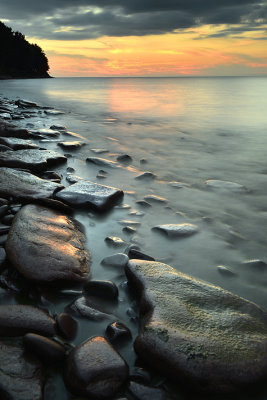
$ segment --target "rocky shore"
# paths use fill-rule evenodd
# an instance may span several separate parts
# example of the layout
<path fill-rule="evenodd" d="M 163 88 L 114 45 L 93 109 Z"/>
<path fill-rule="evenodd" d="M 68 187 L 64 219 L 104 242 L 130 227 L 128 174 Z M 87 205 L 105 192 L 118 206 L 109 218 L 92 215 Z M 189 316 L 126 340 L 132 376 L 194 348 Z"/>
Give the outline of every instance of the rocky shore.
<path fill-rule="evenodd" d="M 184 274 L 144 253 L 133 241 L 128 245 L 121 237 L 107 236 L 104 241 L 115 250 L 113 254 L 100 260 L 107 269 L 107 280 L 94 279 L 91 264 L 91 246 L 95 244 L 88 244 L 85 227 L 76 217 L 79 211 L 99 218 L 115 209 L 128 210 L 129 206 L 123 202 L 124 192 L 119 188 L 97 183 L 105 179 L 107 169 L 131 164 L 131 156 L 123 153 L 114 161 L 99 157 L 87 157 L 85 162 L 99 166 L 98 182 L 80 178 L 68 164 L 72 154 L 87 145 L 80 136 L 55 123 L 49 127 L 25 129 L 19 126 L 19 121 L 35 115 L 45 118 L 60 115 L 60 111 L 40 106 L 30 101 L 0 99 L 0 341 L 0 397 L 17 400 L 82 399 L 159 400 L 195 398 L 204 395 L 218 395 L 229 396 L 263 384 L 267 376 L 267 313 L 255 304 L 219 287 Z M 172 240 L 184 240 L 199 233 L 199 227 L 191 223 L 158 225 L 153 228 Z M 121 232 L 132 237 L 141 222 L 133 219 L 119 220 Z M 148 195 L 138 202 L 144 211 L 154 204 L 167 202 L 163 197 Z M 207 181 L 208 186 L 244 191 L 245 187 L 229 182 Z M 129 365 L 124 354 L 125 347 L 138 358 L 135 365 Z M 144 171 L 135 178 L 141 180 L 152 180 L 156 177 L 149 171 Z M 121 282 L 120 288 L 109 276 L 109 268 L 116 270 Z M 126 318 L 122 318 L 118 311 L 120 302 L 124 303 Z M 55 388 L 55 375 L 65 383 Z M 106 149 L 93 149 L 96 155 L 102 155 Z M 133 211 L 132 217 L 141 216 L 143 211 Z M 91 335 L 89 325 L 94 330 L 103 334 Z"/>

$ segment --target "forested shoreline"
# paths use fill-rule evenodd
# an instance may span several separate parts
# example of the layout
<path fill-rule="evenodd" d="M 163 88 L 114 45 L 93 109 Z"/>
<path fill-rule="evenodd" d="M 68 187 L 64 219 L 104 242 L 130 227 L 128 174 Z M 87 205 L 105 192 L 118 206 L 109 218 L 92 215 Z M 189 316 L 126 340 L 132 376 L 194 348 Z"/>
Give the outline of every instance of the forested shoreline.
<path fill-rule="evenodd" d="M 26 40 L 24 35 L 19 32 L 15 32 L 9 27 L 0 21 L 0 79 L 17 78 L 49 78 L 48 70 L 49 70 L 48 60 L 42 49 L 36 44 L 31 44 Z"/>

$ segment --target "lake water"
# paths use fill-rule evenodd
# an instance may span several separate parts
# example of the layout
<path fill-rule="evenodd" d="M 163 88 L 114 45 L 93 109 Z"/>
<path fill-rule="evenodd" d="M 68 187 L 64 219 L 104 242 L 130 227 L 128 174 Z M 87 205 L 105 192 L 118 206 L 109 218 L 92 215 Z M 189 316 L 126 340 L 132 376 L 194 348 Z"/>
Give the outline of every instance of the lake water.
<path fill-rule="evenodd" d="M 23 127 L 32 122 L 37 127 L 48 127 L 54 124 L 63 124 L 70 130 L 84 137 L 88 144 L 68 159 L 68 166 L 74 168 L 77 175 L 96 181 L 96 176 L 101 168 L 84 162 L 87 156 L 98 156 L 114 161 L 119 154 L 129 154 L 134 161 L 127 167 L 105 169 L 108 173 L 106 179 L 97 182 L 123 189 L 125 193 L 124 202 L 130 205 L 130 209 L 116 209 L 104 217 L 86 213 L 77 213 L 77 218 L 84 224 L 93 260 L 92 277 L 98 279 L 110 279 L 116 282 L 120 288 L 120 296 L 116 311 L 122 320 L 130 325 L 126 310 L 133 300 L 125 288 L 123 272 L 99 265 L 103 257 L 116 253 L 118 249 L 108 247 L 104 240 L 106 236 L 119 236 L 129 243 L 137 243 L 142 251 L 164 262 L 185 273 L 218 285 L 267 308 L 267 268 L 257 268 L 244 264 L 245 260 L 259 259 L 267 263 L 267 95 L 267 78 L 242 77 L 238 78 L 64 78 L 36 80 L 14 80 L 0 81 L 0 94 L 14 100 L 18 97 L 34 101 L 43 106 L 51 106 L 66 114 L 47 118 L 36 117 L 20 122 Z M 151 229 L 156 225 L 169 223 L 191 223 L 199 226 L 199 233 L 189 238 L 172 240 Z M 130 237 L 121 231 L 120 219 L 128 219 L 140 222 L 135 235 Z M 166 198 L 165 203 L 153 203 L 151 208 L 143 209 L 135 202 L 150 194 Z M 77 343 L 92 334 L 103 334 L 104 324 L 82 329 L 77 339 Z M 206 184 L 207 179 L 236 182 L 243 187 L 211 187 Z M 157 175 L 155 180 L 138 180 L 134 178 L 144 171 L 149 171 Z M 129 348 L 120 350 L 132 367 L 135 361 L 134 352 Z M 57 311 L 67 304 L 57 298 L 54 302 Z M 89 150 L 98 148 L 107 149 L 107 153 L 98 155 Z M 179 188 L 170 185 L 172 181 L 184 182 L 183 187 Z M 219 270 L 217 266 L 224 266 L 231 270 L 232 274 Z M 65 177 L 67 172 L 65 166 L 57 169 Z M 46 143 L 45 147 L 54 149 L 55 143 Z M 137 327 L 132 323 L 133 336 L 137 334 Z M 143 211 L 144 215 L 135 215 L 135 210 Z"/>

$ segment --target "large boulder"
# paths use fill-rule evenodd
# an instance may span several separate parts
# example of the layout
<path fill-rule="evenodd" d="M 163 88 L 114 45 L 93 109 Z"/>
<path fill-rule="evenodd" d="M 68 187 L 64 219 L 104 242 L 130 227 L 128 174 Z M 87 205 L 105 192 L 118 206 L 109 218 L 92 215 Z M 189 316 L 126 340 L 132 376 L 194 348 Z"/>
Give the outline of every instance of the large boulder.
<path fill-rule="evenodd" d="M 89 207 L 95 210 L 100 211 L 106 211 L 117 203 L 123 196 L 123 191 L 115 188 L 94 183 L 90 181 L 79 179 L 76 183 L 62 190 L 55 195 L 55 198 L 69 205 L 74 206 L 78 206 Z"/>
<path fill-rule="evenodd" d="M 135 342 L 135 348 L 138 355 L 162 374 L 178 383 L 185 384 L 189 389 L 208 392 L 232 392 L 266 379 L 267 373 L 267 313 L 255 304 L 237 296 L 221 288 L 180 273 L 168 265 L 156 262 L 137 260 L 130 260 L 126 268 L 126 274 L 130 283 L 141 296 L 141 313 L 142 327 L 140 333 Z"/>
<path fill-rule="evenodd" d="M 53 197 L 54 192 L 64 188 L 64 186 L 60 184 L 52 182 L 48 180 L 42 179 L 25 171 L 16 170 L 16 169 L 0 167 L 0 196 L 6 198 L 12 197 L 20 201 L 29 201 L 49 198 Z"/>
<path fill-rule="evenodd" d="M 17 346 L 11 346 L 0 342 L 0 399 L 17 400 L 42 400 L 42 394 L 43 378 L 42 368 L 40 362 L 35 359 L 24 354 L 24 349 Z"/>
<path fill-rule="evenodd" d="M 84 244 L 85 237 L 77 223 L 65 215 L 51 209 L 31 204 L 25 206 L 17 213 L 9 232 L 8 238 L 6 242 L 6 249 L 7 257 L 21 274 L 25 277 L 32 280 L 45 282 L 64 280 L 81 282 L 88 279 L 90 264 L 89 255 L 85 249 Z"/>
<path fill-rule="evenodd" d="M 13 150 L 2 152 L 0 154 L 0 166 L 6 167 L 17 168 L 24 168 L 29 169 L 35 171 L 40 171 L 47 170 L 48 166 L 56 164 L 67 161 L 67 158 L 63 155 L 54 151 L 49 150 L 23 149 L 24 150 L 11 151 Z"/>
<path fill-rule="evenodd" d="M 126 363 L 119 354 L 104 337 L 94 337 L 83 343 L 72 350 L 69 355 L 66 363 L 65 376 L 64 376 L 66 385 L 72 393 L 94 399 L 111 399 L 120 390 L 127 380 L 128 374 L 128 367 Z"/>

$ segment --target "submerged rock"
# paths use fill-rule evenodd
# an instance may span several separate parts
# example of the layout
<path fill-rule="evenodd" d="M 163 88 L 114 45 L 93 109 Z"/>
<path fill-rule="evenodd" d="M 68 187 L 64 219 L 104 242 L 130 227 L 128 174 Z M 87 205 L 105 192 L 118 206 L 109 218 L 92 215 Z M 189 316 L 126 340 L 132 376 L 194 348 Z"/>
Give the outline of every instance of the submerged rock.
<path fill-rule="evenodd" d="M 240 191 L 245 191 L 247 190 L 246 187 L 240 184 L 234 182 L 218 180 L 207 180 L 205 183 L 207 186 L 218 190 Z"/>
<path fill-rule="evenodd" d="M 116 350 L 113 348 L 105 338 L 100 336 L 92 338 L 73 349 L 68 356 L 64 377 L 66 385 L 72 393 L 90 398 L 103 399 L 111 399 L 124 385 L 128 377 L 128 367 L 126 363 Z"/>
<path fill-rule="evenodd" d="M 0 399 L 17 400 L 42 400 L 42 389 L 44 377 L 43 376 L 42 367 L 39 361 L 24 354 L 24 349 L 20 347 L 8 345 L 0 342 L 0 363 L 1 367 L 0 376 Z"/>
<path fill-rule="evenodd" d="M 0 167 L 0 196 L 7 198 L 12 197 L 17 200 L 22 201 L 30 201 L 40 199 L 51 198 L 55 192 L 59 190 L 64 188 L 64 186 L 38 177 L 27 172 L 9 168 Z"/>
<path fill-rule="evenodd" d="M 160 196 L 154 195 L 146 195 L 145 197 L 144 195 L 144 200 L 148 202 L 162 203 L 166 203 L 168 200 L 165 198 Z"/>
<path fill-rule="evenodd" d="M 78 179 L 78 181 L 74 184 L 57 193 L 55 197 L 69 205 L 73 206 L 77 206 L 90 207 L 98 211 L 105 211 L 109 209 L 115 205 L 123 196 L 123 191 L 119 189 L 94 183 L 83 179 Z"/>
<path fill-rule="evenodd" d="M 22 150 L 12 151 L 0 152 L 0 166 L 6 167 L 17 168 L 23 168 L 40 171 L 45 170 L 50 165 L 56 164 L 67 161 L 67 158 L 61 154 L 53 151 L 47 150 L 26 149 Z"/>
<path fill-rule="evenodd" d="M 187 237 L 196 234 L 199 230 L 199 229 L 196 225 L 187 223 L 183 223 L 185 224 L 171 224 L 159 225 L 152 228 L 152 229 L 161 231 L 165 233 L 168 237 L 173 238 Z"/>
<path fill-rule="evenodd" d="M 40 334 L 46 336 L 52 336 L 56 333 L 55 329 L 56 323 L 54 319 L 50 317 L 48 313 L 42 309 L 27 305 L 23 305 L 14 304 L 10 305 L 0 305 L 0 336 L 21 336 L 27 333 L 35 333 Z"/>
<path fill-rule="evenodd" d="M 120 166 L 117 162 L 101 158 L 95 157 L 88 157 L 86 160 L 87 162 L 92 163 L 98 166 L 107 167 L 115 168 Z"/>
<path fill-rule="evenodd" d="M 265 379 L 267 371 L 267 314 L 260 307 L 221 288 L 180 273 L 171 267 L 162 263 L 134 260 L 129 262 L 126 268 L 126 274 L 131 284 L 141 294 L 141 309 L 142 327 L 139 335 L 135 342 L 135 348 L 138 355 L 162 374 L 175 381 L 187 385 L 190 390 L 209 392 L 232 392 Z"/>
<path fill-rule="evenodd" d="M 89 278 L 90 258 L 84 246 L 84 242 L 85 238 L 79 227 L 75 222 L 65 215 L 51 209 L 35 205 L 26 205 L 18 212 L 10 229 L 8 238 L 6 244 L 7 257 L 21 274 L 25 277 L 32 280 L 44 282 L 48 282 L 61 280 L 76 281 L 81 282 Z"/>

